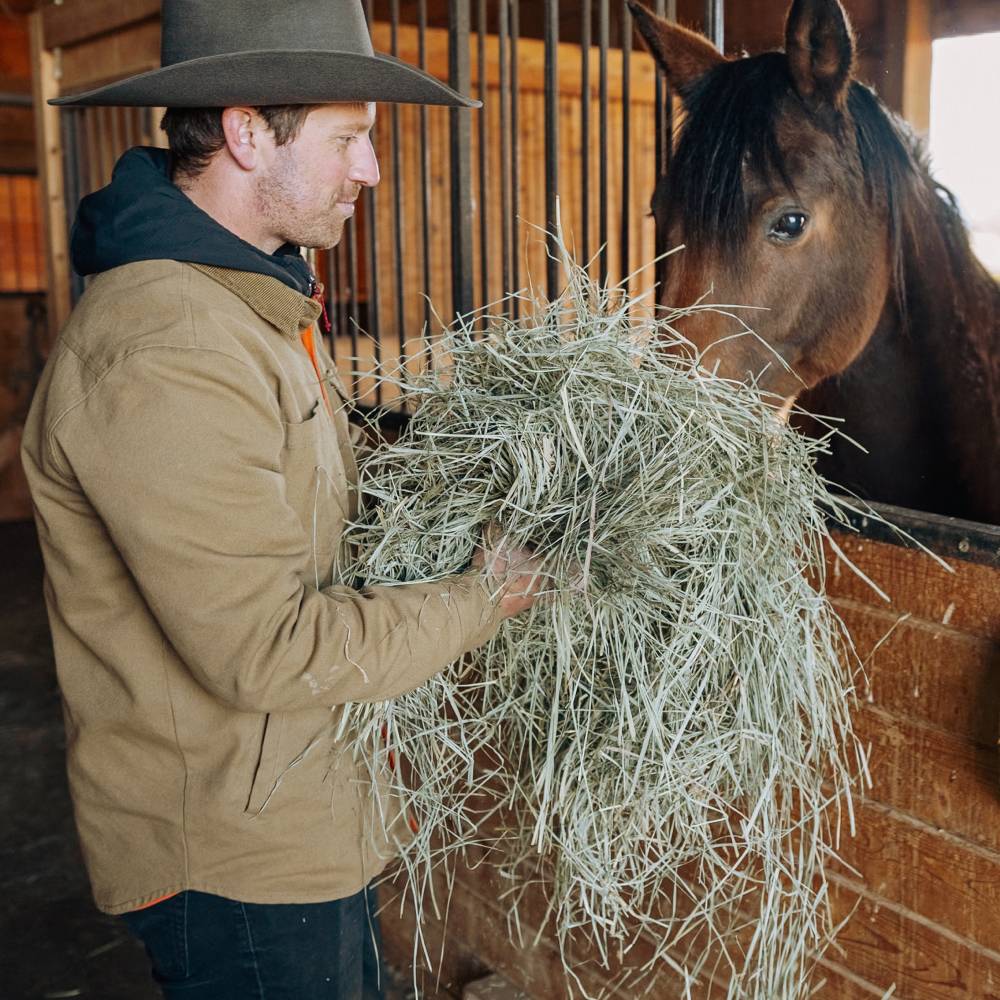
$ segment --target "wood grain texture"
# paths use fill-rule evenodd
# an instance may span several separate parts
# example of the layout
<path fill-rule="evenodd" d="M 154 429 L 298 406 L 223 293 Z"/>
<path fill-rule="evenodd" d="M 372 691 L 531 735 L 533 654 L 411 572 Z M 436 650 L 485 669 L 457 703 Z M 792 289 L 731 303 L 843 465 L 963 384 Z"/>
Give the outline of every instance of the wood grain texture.
<path fill-rule="evenodd" d="M 33 95 L 36 112 L 36 154 L 39 183 L 40 213 L 46 235 L 46 271 L 48 334 L 47 350 L 70 313 L 70 272 L 62 155 L 58 109 L 45 103 L 59 94 L 59 84 L 56 73 L 56 61 L 52 52 L 43 45 L 42 13 L 31 14 L 30 27 L 33 73 Z"/>
<path fill-rule="evenodd" d="M 996 743 L 1000 703 L 1000 569 L 956 560 L 950 573 L 925 553 L 842 533 L 836 538 L 846 557 L 892 596 L 887 605 L 831 551 L 827 563 L 829 591 L 865 663 L 868 681 L 856 719 L 858 731 L 871 747 L 872 788 L 858 799 L 856 836 L 843 835 L 839 847 L 842 862 L 830 872 L 835 913 L 849 921 L 816 971 L 817 996 L 826 1000 L 881 997 L 892 987 L 900 1000 L 1000 999 L 1000 773 Z M 539 999 L 566 996 L 558 953 L 546 928 L 536 949 L 508 943 L 501 888 L 488 872 L 461 872 L 452 901 L 452 922 L 442 950 L 446 969 L 453 954 L 472 954 Z M 680 996 L 677 986 L 665 980 L 648 995 L 659 998 Z M 387 936 L 405 938 L 409 931 L 388 920 Z M 539 918 L 539 903 L 527 907 L 528 920 Z M 695 994 L 701 1000 L 713 998 L 708 985 Z M 638 998 L 638 990 L 613 995 Z"/>

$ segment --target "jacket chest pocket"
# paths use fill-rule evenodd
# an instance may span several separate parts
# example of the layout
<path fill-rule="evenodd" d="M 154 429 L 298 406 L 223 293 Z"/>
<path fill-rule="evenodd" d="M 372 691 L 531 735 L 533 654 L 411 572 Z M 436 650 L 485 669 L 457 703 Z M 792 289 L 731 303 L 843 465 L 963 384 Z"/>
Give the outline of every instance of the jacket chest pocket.
<path fill-rule="evenodd" d="M 349 516 L 349 486 L 335 428 L 323 402 L 319 400 L 305 421 L 284 424 L 285 442 L 281 458 L 287 502 L 297 514 L 311 549 L 312 582 L 318 587 L 326 585 L 329 581 L 332 564 L 338 549 L 345 519 Z"/>

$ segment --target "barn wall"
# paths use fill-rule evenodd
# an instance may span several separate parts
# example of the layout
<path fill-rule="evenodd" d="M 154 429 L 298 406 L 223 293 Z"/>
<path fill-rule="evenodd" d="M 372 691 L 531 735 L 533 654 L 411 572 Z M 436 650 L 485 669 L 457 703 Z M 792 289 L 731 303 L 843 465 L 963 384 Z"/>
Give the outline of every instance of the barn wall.
<path fill-rule="evenodd" d="M 996 749 L 1000 703 L 1000 550 L 993 565 L 954 560 L 951 574 L 924 553 L 853 536 L 838 537 L 846 556 L 893 598 L 888 605 L 831 553 L 828 562 L 828 593 L 849 628 L 867 671 L 855 724 L 871 747 L 872 789 L 859 803 L 856 837 L 845 836 L 840 847 L 844 865 L 831 876 L 836 913 L 846 918 L 857 907 L 817 976 L 827 982 L 817 996 L 834 1000 L 882 996 L 892 985 L 899 1000 L 956 1000 L 1000 998 L 1000 776 Z M 529 946 L 536 928 L 522 924 L 525 945 L 512 944 L 505 932 L 507 912 L 500 898 L 506 888 L 486 866 L 459 874 L 451 905 L 440 980 L 453 993 L 489 966 L 535 997 L 548 999 L 568 996 L 551 932 L 544 932 L 537 947 Z M 391 957 L 406 957 L 412 945 L 412 918 L 392 908 L 383 917 Z M 678 995 L 675 982 L 665 973 L 651 995 L 663 1000 Z M 441 926 L 431 921 L 428 934 L 432 955 L 440 952 Z M 583 980 L 596 987 L 602 978 L 591 974 Z M 717 996 L 706 988 L 700 997 Z"/>
<path fill-rule="evenodd" d="M 24 417 L 37 379 L 40 362 L 34 337 L 43 326 L 42 315 L 45 280 L 45 261 L 36 168 L 34 112 L 28 99 L 31 93 L 31 67 L 27 15 L 4 7 L 0 11 L 0 207 L 0 521 L 21 520 L 31 517 L 31 505 L 18 453 Z"/>

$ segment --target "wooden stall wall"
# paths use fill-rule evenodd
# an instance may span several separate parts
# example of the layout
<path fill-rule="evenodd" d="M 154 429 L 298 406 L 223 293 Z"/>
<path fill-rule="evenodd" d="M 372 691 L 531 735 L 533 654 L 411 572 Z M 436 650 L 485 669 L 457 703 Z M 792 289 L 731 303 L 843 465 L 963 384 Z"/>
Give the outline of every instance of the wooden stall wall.
<path fill-rule="evenodd" d="M 15 6 L 0 5 L 0 521 L 21 520 L 31 517 L 31 504 L 19 457 L 22 426 L 42 364 L 40 338 L 44 328 L 45 258 L 36 167 L 34 116 L 31 101 L 31 63 L 27 15 Z"/>
<path fill-rule="evenodd" d="M 424 321 L 422 227 L 419 110 L 411 105 L 398 107 L 401 157 L 402 287 L 397 287 L 393 268 L 395 181 L 392 169 L 392 108 L 381 107 L 373 139 L 382 164 L 382 179 L 377 189 L 376 245 L 379 280 L 378 310 L 383 372 L 422 350 Z M 558 52 L 558 88 L 560 208 L 566 242 L 580 252 L 586 244 L 592 257 L 599 250 L 599 209 L 598 50 L 590 52 L 590 177 L 582 176 L 582 158 L 580 46 L 564 42 Z M 514 229 L 514 251 L 518 258 L 520 287 L 545 287 L 544 66 L 544 44 L 528 37 L 518 44 L 519 223 Z M 502 295 L 501 131 L 500 64 L 497 35 L 486 38 L 484 109 L 472 113 L 474 228 L 474 260 L 477 303 L 495 303 Z M 654 257 L 655 228 L 647 207 L 655 181 L 654 63 L 648 54 L 639 50 L 630 56 L 630 92 L 629 243 L 627 257 L 630 272 Z M 431 303 L 443 322 L 451 322 L 450 175 L 447 109 L 428 109 Z M 607 235 L 609 281 L 622 280 L 623 175 L 621 151 L 624 113 L 621 51 L 608 52 L 609 150 Z M 375 347 L 371 338 L 342 331 L 334 351 L 346 381 L 356 372 L 373 372 Z M 428 29 L 426 44 L 429 72 L 447 78 L 448 36 L 444 29 Z M 364 219 L 357 219 L 359 298 L 368 305 L 373 294 Z M 418 62 L 417 29 L 403 24 L 397 39 L 400 59 Z M 477 161 L 481 129 L 487 130 L 486 188 L 481 190 Z M 646 268 L 632 280 L 632 294 L 652 293 L 653 268 Z M 488 276 L 485 288 L 481 279 L 481 214 L 486 213 Z M 390 51 L 389 25 L 377 22 L 372 29 L 376 48 Z M 357 382 L 362 403 L 374 402 L 372 379 L 362 376 Z M 472 93 L 480 94 L 479 67 L 473 37 Z M 585 240 L 582 225 L 584 191 L 589 202 L 589 225 Z M 392 386 L 385 385 L 382 398 L 392 399 Z M 355 348 L 361 360 L 351 360 Z"/>
<path fill-rule="evenodd" d="M 857 812 L 857 835 L 841 840 L 842 867 L 831 873 L 835 913 L 848 921 L 817 971 L 818 997 L 839 1000 L 883 997 L 890 988 L 899 1000 L 996 1000 L 1000 997 L 1000 773 L 996 748 L 1000 715 L 1000 529 L 969 528 L 988 543 L 981 562 L 951 559 L 952 574 L 923 552 L 854 535 L 837 535 L 844 553 L 893 599 L 888 605 L 832 553 L 828 555 L 828 593 L 849 628 L 868 675 L 855 724 L 871 750 L 872 789 L 862 797 Z M 569 996 L 553 937 L 546 931 L 535 944 L 536 927 L 522 922 L 520 942 L 508 938 L 504 893 L 511 888 L 486 865 L 458 872 L 442 947 L 442 924 L 432 921 L 427 925 L 430 954 L 444 957 L 438 972 L 421 976 L 431 996 L 459 996 L 462 984 L 492 968 L 532 997 L 547 1000 Z M 392 905 L 382 915 L 390 958 L 405 965 L 411 961 L 413 917 Z M 668 1000 L 681 996 L 679 984 L 665 970 L 648 996 Z M 595 991 L 604 982 L 600 973 L 584 972 L 582 982 Z M 696 998 L 724 996 L 724 989 L 705 986 Z M 611 995 L 630 998 L 641 995 L 624 990 Z"/>

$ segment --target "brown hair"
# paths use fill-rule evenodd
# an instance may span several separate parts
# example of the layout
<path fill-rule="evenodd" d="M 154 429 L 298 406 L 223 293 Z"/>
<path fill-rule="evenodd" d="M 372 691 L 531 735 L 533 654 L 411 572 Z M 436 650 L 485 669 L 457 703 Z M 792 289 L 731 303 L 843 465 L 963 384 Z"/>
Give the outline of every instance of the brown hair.
<path fill-rule="evenodd" d="M 212 158 L 226 143 L 221 121 L 222 108 L 184 108 L 167 108 L 159 126 L 168 135 L 172 174 L 187 179 L 194 179 L 207 167 Z M 298 135 L 309 113 L 317 105 L 278 105 L 254 107 L 255 111 L 262 117 L 273 134 L 277 145 L 281 146 L 293 140 Z"/>

